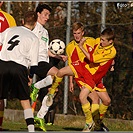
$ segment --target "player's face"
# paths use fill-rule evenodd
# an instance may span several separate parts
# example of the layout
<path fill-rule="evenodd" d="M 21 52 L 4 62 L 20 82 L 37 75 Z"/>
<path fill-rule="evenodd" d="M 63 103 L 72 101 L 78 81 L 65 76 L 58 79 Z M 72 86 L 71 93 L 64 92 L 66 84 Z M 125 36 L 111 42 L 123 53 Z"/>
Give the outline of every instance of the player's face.
<path fill-rule="evenodd" d="M 49 18 L 50 14 L 49 10 L 45 9 L 40 13 L 38 11 L 37 15 L 38 13 L 38 22 L 43 25 L 45 25 Z"/>
<path fill-rule="evenodd" d="M 82 38 L 83 38 L 84 32 L 81 28 L 77 30 L 73 30 L 73 35 L 76 42 L 79 43 Z"/>
<path fill-rule="evenodd" d="M 100 45 L 103 47 L 111 45 L 113 41 L 111 40 L 108 41 L 106 37 L 105 36 L 101 36 L 100 39 Z"/>

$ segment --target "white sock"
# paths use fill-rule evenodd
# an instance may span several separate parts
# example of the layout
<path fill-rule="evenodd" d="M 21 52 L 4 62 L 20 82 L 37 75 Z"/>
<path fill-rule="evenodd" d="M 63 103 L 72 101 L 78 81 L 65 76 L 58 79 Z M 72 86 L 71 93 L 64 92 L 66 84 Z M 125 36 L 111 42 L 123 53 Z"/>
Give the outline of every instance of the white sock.
<path fill-rule="evenodd" d="M 28 131 L 29 132 L 34 132 L 35 131 L 34 126 L 34 118 L 33 113 L 31 108 L 27 108 L 29 109 L 25 109 L 24 112 L 24 117 L 27 125 Z"/>
<path fill-rule="evenodd" d="M 38 119 L 39 118 L 42 118 L 42 120 L 48 111 L 49 107 L 47 106 L 46 105 L 46 101 L 48 97 L 47 94 L 43 99 L 41 107 L 37 114 Z"/>
<path fill-rule="evenodd" d="M 51 76 L 52 75 L 48 75 L 47 77 L 41 80 L 34 84 L 35 87 L 39 89 L 50 85 L 52 84 L 53 80 Z"/>
<path fill-rule="evenodd" d="M 28 127 L 29 131 L 27 132 L 35 132 L 34 127 L 34 125 L 29 125 Z"/>

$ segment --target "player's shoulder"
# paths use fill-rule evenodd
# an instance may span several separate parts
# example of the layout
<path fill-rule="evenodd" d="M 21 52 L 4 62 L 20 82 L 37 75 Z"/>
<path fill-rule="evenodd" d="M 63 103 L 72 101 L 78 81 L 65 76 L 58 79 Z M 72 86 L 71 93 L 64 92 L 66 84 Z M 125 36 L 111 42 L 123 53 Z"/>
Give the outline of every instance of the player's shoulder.
<path fill-rule="evenodd" d="M 89 44 L 94 45 L 95 41 L 95 38 L 91 37 L 85 37 L 86 39 L 86 43 Z"/>
<path fill-rule="evenodd" d="M 66 46 L 66 50 L 70 49 L 70 47 L 71 49 L 74 44 L 74 40 L 70 41 Z"/>
<path fill-rule="evenodd" d="M 48 32 L 47 29 L 46 29 L 38 22 L 37 21 L 35 28 L 34 27 L 33 31 L 36 31 L 41 32 L 39 31 L 43 32 L 47 32 L 46 33 Z"/>
<path fill-rule="evenodd" d="M 100 41 L 100 37 L 98 37 L 95 39 L 97 43 L 98 42 Z"/>
<path fill-rule="evenodd" d="M 13 16 L 6 12 L 2 10 L 0 10 L 0 11 L 7 19 L 8 21 L 8 18 L 11 22 L 11 18 L 13 20 L 14 19 Z"/>
<path fill-rule="evenodd" d="M 85 37 L 86 39 L 86 41 L 95 41 L 95 38 L 91 37 Z"/>
<path fill-rule="evenodd" d="M 95 38 L 91 37 L 85 37 L 86 39 L 85 44 L 93 47 L 95 44 Z"/>
<path fill-rule="evenodd" d="M 74 45 L 75 41 L 76 40 L 73 40 L 69 42 L 67 46 Z"/>
<path fill-rule="evenodd" d="M 39 38 L 30 30 L 23 26 L 16 26 L 16 29 L 17 31 L 20 30 L 23 36 L 24 37 L 33 38 L 34 40 Z M 15 27 L 14 28 L 15 30 Z"/>
<path fill-rule="evenodd" d="M 96 41 L 100 41 L 100 37 L 98 37 L 97 36 Z"/>

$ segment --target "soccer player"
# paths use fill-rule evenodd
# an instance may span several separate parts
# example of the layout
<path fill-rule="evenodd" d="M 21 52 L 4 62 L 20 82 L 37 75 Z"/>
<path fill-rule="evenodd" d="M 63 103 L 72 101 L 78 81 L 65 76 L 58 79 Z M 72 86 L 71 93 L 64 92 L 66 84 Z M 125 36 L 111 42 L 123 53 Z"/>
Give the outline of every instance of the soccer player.
<path fill-rule="evenodd" d="M 55 77 L 55 79 L 54 83 L 53 83 L 48 95 L 49 96 L 47 100 L 50 100 L 53 96 L 57 87 L 62 80 L 64 75 L 73 76 L 76 82 L 81 89 L 79 96 L 81 103 L 83 111 L 86 117 L 86 122 L 85 127 L 82 131 L 91 131 L 94 126 L 92 115 L 96 115 L 94 114 L 99 110 L 100 114 L 104 114 L 106 111 L 110 103 L 110 99 L 107 92 L 105 87 L 102 82 L 102 79 L 110 68 L 113 60 L 116 54 L 116 51 L 113 45 L 114 39 L 114 32 L 109 28 L 105 29 L 100 35 L 100 38 L 95 39 L 88 37 L 83 37 L 84 32 L 84 28 L 82 24 L 78 23 L 74 23 L 73 28 L 73 30 L 74 40 L 67 45 L 67 49 L 66 50 L 68 57 L 68 63 L 69 65 L 59 70 Z M 90 107 L 90 104 L 87 98 L 89 94 L 93 94 L 93 99 L 97 99 L 95 102 L 97 101 L 97 103 L 93 104 L 93 107 Z M 102 101 L 102 103 L 99 108 L 99 105 L 98 100 L 99 96 Z M 101 121 L 102 119 L 103 115 L 102 117 L 101 115 Z M 97 126 L 97 121 L 95 123 Z"/>
<path fill-rule="evenodd" d="M 11 28 L 6 29 L 5 31 L 1 33 L 0 38 L 0 43 L 2 46 L 1 54 L 0 59 L 0 99 L 9 98 L 18 98 L 24 110 L 24 116 L 27 126 L 29 132 L 34 132 L 34 118 L 29 99 L 30 99 L 30 90 L 28 84 L 29 81 L 28 76 L 28 68 L 29 66 L 33 67 L 38 65 L 38 61 L 39 41 L 38 39 L 32 31 L 36 24 L 37 20 L 37 15 L 34 11 L 30 11 L 25 14 L 24 19 L 24 26 L 19 26 Z"/>
<path fill-rule="evenodd" d="M 7 29 L 7 28 L 11 27 L 16 26 L 16 23 L 14 18 L 9 14 L 3 11 L 1 8 L 3 4 L 3 1 L 0 1 L 0 33 Z M 0 100 L 0 130 L 2 130 L 2 126 L 4 111 L 4 100 L 2 100 L 4 99 Z M 2 47 L 0 45 L 0 51 Z"/>
<path fill-rule="evenodd" d="M 0 32 L 2 32 L 6 29 L 10 27 L 16 26 L 16 23 L 14 18 L 9 14 L 3 11 L 2 10 L 1 8 L 3 4 L 3 1 L 0 1 L 0 18 L 1 16 L 0 21 Z"/>
<path fill-rule="evenodd" d="M 58 69 L 49 62 L 49 57 L 52 57 L 65 61 L 67 60 L 67 56 L 63 55 L 56 55 L 52 54 L 48 48 L 49 40 L 48 32 L 44 27 L 44 26 L 48 20 L 52 10 L 48 5 L 44 4 L 38 4 L 37 9 L 36 7 L 36 12 L 38 16 L 37 23 L 33 31 L 33 32 L 39 39 L 40 44 L 39 45 L 39 57 L 38 55 L 39 61 L 38 66 L 33 69 L 30 70 L 30 74 L 29 76 L 32 82 L 33 75 L 36 74 L 41 80 L 31 85 L 32 90 L 33 90 L 31 94 L 31 98 L 33 102 L 37 100 L 36 99 L 37 94 L 41 88 L 45 87 L 52 84 L 53 79 L 52 76 L 55 77 L 53 76 L 57 73 Z M 37 124 L 38 122 L 39 128 L 45 131 L 44 122 L 44 116 L 48 110 L 49 107 L 44 106 L 44 104 L 43 104 L 46 98 L 42 101 L 42 105 L 40 109 L 34 119 Z"/>

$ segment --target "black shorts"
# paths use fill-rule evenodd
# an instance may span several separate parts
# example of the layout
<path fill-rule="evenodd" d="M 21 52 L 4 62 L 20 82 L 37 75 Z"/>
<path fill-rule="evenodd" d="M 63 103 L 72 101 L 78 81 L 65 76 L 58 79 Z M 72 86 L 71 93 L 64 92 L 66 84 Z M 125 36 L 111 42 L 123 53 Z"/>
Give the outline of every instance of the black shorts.
<path fill-rule="evenodd" d="M 26 100 L 30 99 L 30 90 L 28 84 L 28 71 L 26 67 L 22 65 L 16 63 L 12 61 L 4 61 L 0 60 L 0 99 L 17 98 L 20 100 Z"/>
<path fill-rule="evenodd" d="M 47 75 L 48 71 L 53 67 L 52 63 L 49 63 L 42 61 L 38 63 L 38 67 L 37 65 L 34 70 L 34 74 L 36 74 L 40 79 L 44 79 Z"/>

